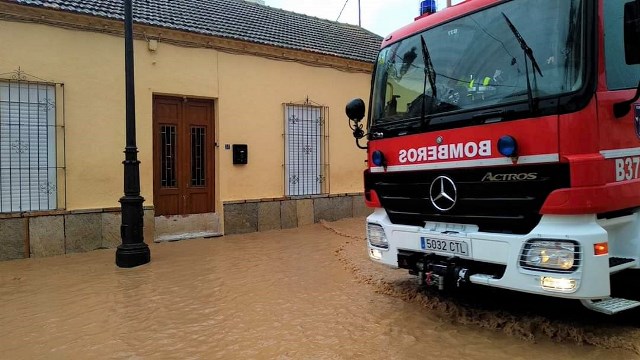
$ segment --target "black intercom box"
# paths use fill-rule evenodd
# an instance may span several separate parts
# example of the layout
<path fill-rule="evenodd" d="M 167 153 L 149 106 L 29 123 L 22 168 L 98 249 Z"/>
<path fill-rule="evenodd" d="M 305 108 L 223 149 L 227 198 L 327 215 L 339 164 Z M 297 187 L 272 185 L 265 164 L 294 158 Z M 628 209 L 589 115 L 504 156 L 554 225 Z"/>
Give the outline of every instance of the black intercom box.
<path fill-rule="evenodd" d="M 233 144 L 232 146 L 233 160 L 233 164 L 247 164 L 248 160 L 248 148 L 247 144 Z"/>

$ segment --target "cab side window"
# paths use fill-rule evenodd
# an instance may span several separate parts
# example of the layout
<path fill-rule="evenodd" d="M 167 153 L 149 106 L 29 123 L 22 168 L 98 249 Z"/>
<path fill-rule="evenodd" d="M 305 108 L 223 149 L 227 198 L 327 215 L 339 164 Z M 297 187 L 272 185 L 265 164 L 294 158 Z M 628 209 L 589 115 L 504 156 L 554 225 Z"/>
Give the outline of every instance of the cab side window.
<path fill-rule="evenodd" d="M 636 88 L 640 79 L 640 64 L 630 65 L 626 64 L 625 60 L 624 37 L 624 6 L 627 1 L 611 0 L 605 0 L 604 5 L 604 29 L 605 51 L 605 58 L 607 85 L 609 90 L 616 90 Z"/>

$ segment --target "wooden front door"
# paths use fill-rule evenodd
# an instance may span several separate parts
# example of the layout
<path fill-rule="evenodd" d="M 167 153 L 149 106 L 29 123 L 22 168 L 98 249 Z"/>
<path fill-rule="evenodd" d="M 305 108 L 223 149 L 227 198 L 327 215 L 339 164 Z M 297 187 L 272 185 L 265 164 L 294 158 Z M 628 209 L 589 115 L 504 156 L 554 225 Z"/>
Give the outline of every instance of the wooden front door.
<path fill-rule="evenodd" d="M 154 199 L 155 215 L 181 215 L 214 212 L 214 108 L 213 101 L 206 100 L 159 96 L 153 96 L 153 123 L 154 181 Z"/>

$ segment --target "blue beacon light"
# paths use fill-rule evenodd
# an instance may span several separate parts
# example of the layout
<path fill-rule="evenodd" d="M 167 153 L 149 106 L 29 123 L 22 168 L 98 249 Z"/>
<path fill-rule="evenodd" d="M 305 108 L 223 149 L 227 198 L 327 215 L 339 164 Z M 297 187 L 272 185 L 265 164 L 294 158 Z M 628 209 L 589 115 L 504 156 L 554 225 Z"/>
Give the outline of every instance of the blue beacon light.
<path fill-rule="evenodd" d="M 512 136 L 506 135 L 501 137 L 498 141 L 497 145 L 499 153 L 506 157 L 516 157 L 518 150 L 517 141 Z"/>
<path fill-rule="evenodd" d="M 372 153 L 372 161 L 374 165 L 379 166 L 386 166 L 385 156 L 384 155 L 381 151 L 377 150 Z"/>
<path fill-rule="evenodd" d="M 420 15 L 436 13 L 436 0 L 422 0 L 420 4 Z"/>

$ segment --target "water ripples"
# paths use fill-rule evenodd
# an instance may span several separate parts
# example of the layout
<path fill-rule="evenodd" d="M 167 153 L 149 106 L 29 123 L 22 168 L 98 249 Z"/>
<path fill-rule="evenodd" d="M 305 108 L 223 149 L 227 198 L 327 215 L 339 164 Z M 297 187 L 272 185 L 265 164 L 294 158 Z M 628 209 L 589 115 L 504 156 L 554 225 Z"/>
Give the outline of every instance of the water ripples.
<path fill-rule="evenodd" d="M 366 259 L 362 240 L 363 219 L 352 219 L 324 225 L 316 224 L 303 228 L 151 245 L 152 263 L 133 269 L 115 268 L 113 249 L 42 259 L 29 259 L 0 263 L 0 350 L 3 359 L 54 358 L 133 359 L 359 359 L 403 359 L 425 357 L 480 359 L 506 359 L 529 358 L 532 353 L 542 357 L 628 358 L 637 354 L 625 348 L 611 350 L 567 344 L 558 344 L 538 336 L 525 342 L 516 336 L 504 337 L 505 322 L 496 321 L 494 328 L 478 326 L 475 321 L 452 321 L 444 315 L 459 306 L 447 299 L 421 298 L 404 272 L 384 272 Z M 488 324 L 494 313 L 483 314 Z M 424 305 L 433 300 L 439 305 Z"/>

